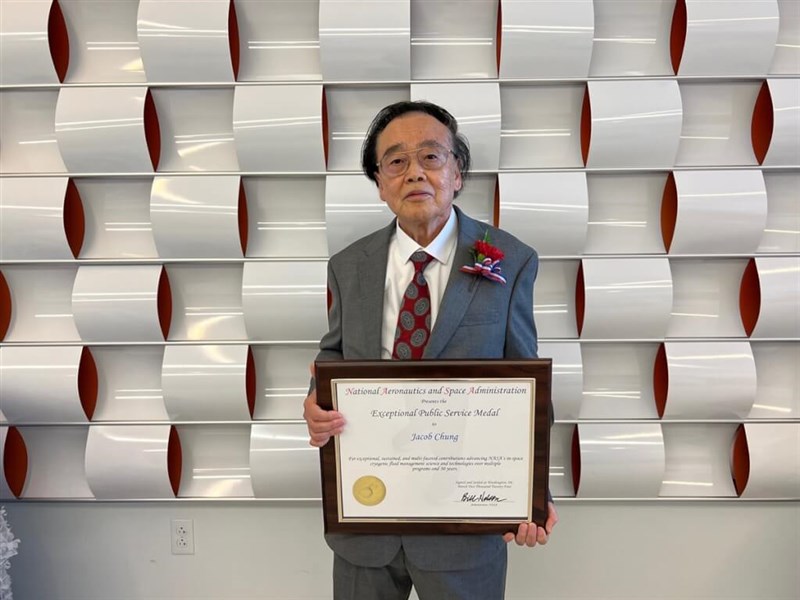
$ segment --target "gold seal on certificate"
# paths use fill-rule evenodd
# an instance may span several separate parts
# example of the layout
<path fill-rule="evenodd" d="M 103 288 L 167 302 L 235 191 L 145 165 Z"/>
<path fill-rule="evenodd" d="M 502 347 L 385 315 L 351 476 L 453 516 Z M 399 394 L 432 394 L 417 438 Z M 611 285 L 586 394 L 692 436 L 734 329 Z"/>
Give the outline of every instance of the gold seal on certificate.
<path fill-rule="evenodd" d="M 384 499 L 386 495 L 386 488 L 384 482 L 377 477 L 369 475 L 363 476 L 356 480 L 353 485 L 353 497 L 361 504 L 367 506 L 374 506 L 380 504 Z"/>

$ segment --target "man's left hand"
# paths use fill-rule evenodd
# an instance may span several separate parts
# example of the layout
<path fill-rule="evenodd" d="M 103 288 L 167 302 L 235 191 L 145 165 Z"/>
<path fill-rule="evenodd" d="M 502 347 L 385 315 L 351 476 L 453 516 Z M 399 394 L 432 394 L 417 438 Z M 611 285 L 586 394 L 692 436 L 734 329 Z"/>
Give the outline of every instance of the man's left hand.
<path fill-rule="evenodd" d="M 506 543 L 516 540 L 517 545 L 522 546 L 534 547 L 538 544 L 543 545 L 547 543 L 550 535 L 558 520 L 558 516 L 554 502 L 548 502 L 548 516 L 544 527 L 537 526 L 537 524 L 532 522 L 521 523 L 518 528 L 516 535 L 510 532 L 504 534 L 503 538 Z"/>

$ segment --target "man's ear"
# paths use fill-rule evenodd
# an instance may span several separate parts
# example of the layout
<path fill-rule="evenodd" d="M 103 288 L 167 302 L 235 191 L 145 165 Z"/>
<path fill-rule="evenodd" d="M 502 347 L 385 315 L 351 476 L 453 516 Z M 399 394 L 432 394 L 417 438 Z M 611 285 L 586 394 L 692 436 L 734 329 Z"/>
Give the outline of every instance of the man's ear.
<path fill-rule="evenodd" d="M 456 172 L 454 182 L 454 190 L 455 192 L 459 192 L 463 186 L 463 182 L 460 169 L 456 168 Z"/>

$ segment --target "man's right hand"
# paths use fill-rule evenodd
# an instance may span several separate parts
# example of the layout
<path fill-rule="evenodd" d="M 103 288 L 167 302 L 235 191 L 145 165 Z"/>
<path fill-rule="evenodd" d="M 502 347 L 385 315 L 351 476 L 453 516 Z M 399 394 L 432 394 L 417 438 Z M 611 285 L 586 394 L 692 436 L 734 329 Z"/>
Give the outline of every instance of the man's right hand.
<path fill-rule="evenodd" d="M 316 388 L 309 393 L 304 402 L 304 409 L 303 416 L 307 424 L 310 437 L 310 445 L 317 447 L 322 447 L 329 441 L 332 436 L 342 432 L 345 424 L 345 421 L 341 413 L 332 410 L 328 411 L 324 410 L 318 406 Z M 312 377 L 315 377 L 315 372 L 313 362 L 310 367 Z"/>

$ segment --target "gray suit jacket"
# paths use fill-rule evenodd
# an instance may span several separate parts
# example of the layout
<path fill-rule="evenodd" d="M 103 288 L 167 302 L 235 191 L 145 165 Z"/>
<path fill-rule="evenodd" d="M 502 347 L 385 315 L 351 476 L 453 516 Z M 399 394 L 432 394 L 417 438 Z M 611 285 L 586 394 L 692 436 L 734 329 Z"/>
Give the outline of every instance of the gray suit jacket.
<path fill-rule="evenodd" d="M 473 220 L 456 208 L 459 232 L 452 269 L 424 356 L 431 359 L 462 358 L 536 358 L 537 339 L 533 316 L 533 286 L 538 267 L 538 258 L 534 250 L 506 232 Z M 394 220 L 390 225 L 357 241 L 331 258 L 328 267 L 328 285 L 331 298 L 328 333 L 322 338 L 317 360 L 380 359 L 384 288 L 389 242 L 395 230 Z M 353 564 L 376 567 L 388 564 L 396 554 L 402 542 L 407 558 L 423 570 L 456 570 L 472 568 L 493 557 L 506 546 L 500 535 L 401 536 L 365 535 L 327 535 L 326 540 L 334 552 Z M 507 281 L 505 285 L 459 271 L 460 267 L 472 263 L 471 248 L 488 228 L 492 243 L 506 254 L 500 266 Z"/>

